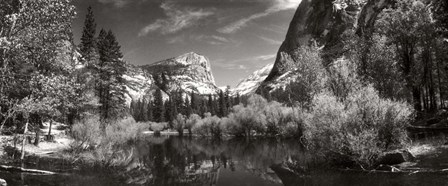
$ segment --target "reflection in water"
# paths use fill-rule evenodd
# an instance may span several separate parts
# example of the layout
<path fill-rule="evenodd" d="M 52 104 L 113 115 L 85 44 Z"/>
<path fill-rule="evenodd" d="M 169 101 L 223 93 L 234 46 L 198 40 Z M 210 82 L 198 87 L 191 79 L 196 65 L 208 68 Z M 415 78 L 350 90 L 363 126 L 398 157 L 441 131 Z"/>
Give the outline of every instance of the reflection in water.
<path fill-rule="evenodd" d="M 228 183 L 232 180 L 242 180 L 242 183 L 255 183 L 258 185 L 281 185 L 281 181 L 270 167 L 270 166 L 281 163 L 289 159 L 294 158 L 302 152 L 297 143 L 293 141 L 257 140 L 253 142 L 248 142 L 235 140 L 221 141 L 214 141 L 191 138 L 184 138 L 172 137 L 164 138 L 163 142 L 158 138 L 150 137 L 146 140 L 143 140 L 137 143 L 133 153 L 132 161 L 126 167 L 129 177 L 126 183 L 132 183 L 156 185 L 176 185 L 180 184 L 197 185 L 220 185 L 221 182 L 234 185 L 238 183 Z M 231 176 L 230 180 L 220 180 L 220 176 Z"/>
<path fill-rule="evenodd" d="M 263 185 L 398 185 L 446 185 L 448 181 L 448 173 L 443 171 L 416 173 L 380 173 L 349 171 L 328 170 L 324 168 L 317 168 L 309 163 L 313 156 L 305 152 L 296 141 L 282 141 L 263 139 L 254 140 L 250 142 L 235 140 L 213 141 L 204 139 L 171 137 L 147 137 L 133 144 L 118 148 L 114 153 L 116 158 L 110 163 L 124 168 L 117 170 L 105 170 L 91 167 L 56 175 L 45 176 L 0 172 L 0 178 L 6 179 L 10 185 L 125 185 L 213 185 L 221 186 L 244 185 L 264 186 Z M 448 168 L 448 149 L 437 154 L 421 158 L 417 165 L 421 168 L 442 170 Z M 31 167 L 53 170 L 67 170 L 67 166 L 63 164 L 58 167 L 56 162 L 46 163 L 43 161 Z"/>

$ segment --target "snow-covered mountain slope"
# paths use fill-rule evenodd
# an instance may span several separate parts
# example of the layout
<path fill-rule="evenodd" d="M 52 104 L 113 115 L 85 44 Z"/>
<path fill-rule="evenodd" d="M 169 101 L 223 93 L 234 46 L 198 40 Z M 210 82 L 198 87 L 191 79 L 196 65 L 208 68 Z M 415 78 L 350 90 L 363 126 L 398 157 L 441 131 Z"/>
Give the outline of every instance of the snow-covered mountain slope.
<path fill-rule="evenodd" d="M 177 57 L 161 61 L 153 64 L 142 66 L 145 71 L 153 76 L 155 85 L 156 85 L 166 92 L 172 92 L 170 91 L 180 90 L 184 92 L 193 92 L 204 95 L 207 94 L 215 94 L 220 90 L 216 85 L 213 77 L 209 60 L 204 56 L 191 52 Z"/>
<path fill-rule="evenodd" d="M 127 65 L 127 71 L 125 75 L 123 75 L 123 77 L 126 81 L 126 92 L 127 90 L 126 99 L 126 103 L 129 104 L 133 100 L 137 100 L 141 99 L 152 100 L 153 98 L 152 96 L 157 89 L 159 89 L 159 87 L 155 85 L 154 80 L 151 75 L 145 72 L 141 68 L 133 66 L 134 65 Z M 162 92 L 162 94 L 165 100 L 168 99 L 168 95 L 166 93 Z"/>
<path fill-rule="evenodd" d="M 243 78 L 233 90 L 232 88 L 232 95 L 240 94 L 241 95 L 246 95 L 254 93 L 261 83 L 262 82 L 264 81 L 271 71 L 274 65 L 275 64 L 269 64 L 251 74 L 250 76 L 244 79 Z"/>

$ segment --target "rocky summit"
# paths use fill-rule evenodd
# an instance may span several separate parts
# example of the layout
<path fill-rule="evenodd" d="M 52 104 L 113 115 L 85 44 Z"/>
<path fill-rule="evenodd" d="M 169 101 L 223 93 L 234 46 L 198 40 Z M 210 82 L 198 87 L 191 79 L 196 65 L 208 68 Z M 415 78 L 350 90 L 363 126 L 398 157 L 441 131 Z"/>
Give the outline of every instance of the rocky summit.
<path fill-rule="evenodd" d="M 186 92 L 187 93 L 192 92 L 203 95 L 208 94 L 216 94 L 219 90 L 215 83 L 211 68 L 210 62 L 206 57 L 193 52 L 190 52 L 177 57 L 146 65 L 141 68 L 146 72 L 152 75 L 155 85 L 159 87 L 165 92 L 178 91 Z"/>

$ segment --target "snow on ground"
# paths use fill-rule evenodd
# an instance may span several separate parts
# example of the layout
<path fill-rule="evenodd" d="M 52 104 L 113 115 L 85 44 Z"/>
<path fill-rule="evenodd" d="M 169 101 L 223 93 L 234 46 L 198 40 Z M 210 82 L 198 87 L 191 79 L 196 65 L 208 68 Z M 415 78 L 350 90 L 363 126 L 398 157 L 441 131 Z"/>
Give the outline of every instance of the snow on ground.
<path fill-rule="evenodd" d="M 57 122 L 53 122 L 52 125 L 51 130 L 51 134 L 55 136 L 54 141 L 54 142 L 41 141 L 38 147 L 32 144 L 27 144 L 25 148 L 26 152 L 33 154 L 40 155 L 50 154 L 59 151 L 69 148 L 70 145 L 73 140 L 67 136 L 67 134 L 66 130 L 69 126 L 65 124 Z M 47 135 L 50 128 L 50 123 L 48 122 L 44 122 L 43 124 L 44 128 L 40 130 L 43 135 Z"/>

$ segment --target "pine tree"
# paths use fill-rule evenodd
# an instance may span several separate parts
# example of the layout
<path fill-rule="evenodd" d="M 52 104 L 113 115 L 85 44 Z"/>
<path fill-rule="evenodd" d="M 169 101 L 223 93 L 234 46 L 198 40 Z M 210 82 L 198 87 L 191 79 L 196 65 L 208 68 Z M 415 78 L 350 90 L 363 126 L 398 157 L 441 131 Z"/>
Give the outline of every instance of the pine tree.
<path fill-rule="evenodd" d="M 201 101 L 199 115 L 202 117 L 204 117 L 204 114 L 208 112 L 209 112 L 207 105 L 207 101 L 206 99 L 202 99 Z"/>
<path fill-rule="evenodd" d="M 174 113 L 177 112 L 176 107 L 173 105 L 175 105 L 175 101 L 173 99 L 169 99 L 169 100 L 165 102 L 164 106 L 165 110 L 165 121 L 170 123 L 170 125 L 171 125 L 171 121 L 172 121 L 174 117 Z M 169 127 L 172 128 L 171 126 Z"/>
<path fill-rule="evenodd" d="M 151 100 L 149 101 L 148 102 L 147 111 L 146 115 L 147 113 L 147 120 L 150 121 L 154 121 L 153 112 L 153 104 Z"/>
<path fill-rule="evenodd" d="M 165 120 L 165 114 L 164 103 L 161 89 L 157 89 L 154 94 L 153 96 L 154 98 L 154 103 L 153 116 L 155 121 L 158 122 L 164 122 Z"/>
<path fill-rule="evenodd" d="M 198 101 L 195 93 L 192 90 L 191 95 L 191 101 L 190 99 L 191 104 L 190 105 L 191 113 L 197 113 L 198 111 Z"/>
<path fill-rule="evenodd" d="M 186 111 L 186 105 L 184 104 L 184 100 L 182 94 L 182 92 L 178 91 L 176 92 L 175 93 L 175 101 L 173 106 L 176 110 L 175 114 L 174 112 L 173 114 L 173 118 L 177 116 L 178 113 L 180 113 L 184 115 L 185 115 Z"/>
<path fill-rule="evenodd" d="M 136 114 L 135 116 L 136 107 L 136 103 L 134 99 L 132 99 L 130 105 L 129 109 L 129 113 L 136 121 Z"/>
<path fill-rule="evenodd" d="M 89 6 L 87 10 L 86 18 L 85 19 L 84 26 L 81 38 L 81 42 L 79 47 L 79 51 L 81 55 L 85 61 L 89 61 L 93 60 L 95 55 L 96 49 L 96 42 L 95 38 L 96 30 L 96 26 L 97 26 L 95 22 L 93 12 L 91 7 Z"/>
<path fill-rule="evenodd" d="M 141 121 L 141 101 L 140 99 L 136 102 L 135 107 L 134 118 L 137 122 L 140 121 Z"/>
<path fill-rule="evenodd" d="M 220 89 L 218 101 L 219 103 L 219 110 L 218 115 L 219 117 L 223 117 L 227 115 L 227 103 L 226 98 L 223 91 L 221 90 Z"/>
<path fill-rule="evenodd" d="M 230 86 L 227 86 L 225 94 L 226 108 L 228 113 L 229 111 L 232 107 L 233 106 L 232 103 L 232 97 L 230 95 Z"/>
<path fill-rule="evenodd" d="M 97 44 L 99 56 L 99 61 L 95 68 L 96 79 L 97 81 L 96 85 L 97 94 L 99 98 L 101 119 L 106 120 L 113 119 L 113 117 L 121 117 L 123 113 L 123 109 L 125 106 L 125 81 L 122 76 L 126 71 L 125 63 L 122 60 L 123 56 L 120 50 L 120 47 L 115 36 L 111 31 L 107 32 L 102 28 L 98 37 L 98 42 Z"/>
<path fill-rule="evenodd" d="M 233 104 L 235 105 L 239 105 L 241 102 L 240 94 L 238 92 L 237 94 Z"/>
<path fill-rule="evenodd" d="M 143 99 L 142 103 L 142 107 L 140 108 L 142 108 L 140 112 L 141 112 L 141 117 L 142 115 L 141 121 L 145 122 L 148 121 L 148 105 L 145 99 Z"/>
<path fill-rule="evenodd" d="M 219 102 L 216 97 L 217 96 L 213 96 L 212 107 L 213 105 L 214 115 L 218 115 L 219 113 Z"/>
<path fill-rule="evenodd" d="M 209 94 L 208 99 L 208 110 L 211 114 L 212 116 L 216 114 L 215 111 L 215 105 L 214 100 L 211 94 Z"/>

